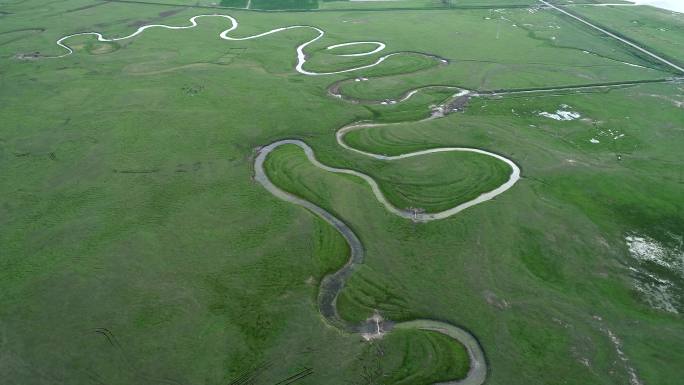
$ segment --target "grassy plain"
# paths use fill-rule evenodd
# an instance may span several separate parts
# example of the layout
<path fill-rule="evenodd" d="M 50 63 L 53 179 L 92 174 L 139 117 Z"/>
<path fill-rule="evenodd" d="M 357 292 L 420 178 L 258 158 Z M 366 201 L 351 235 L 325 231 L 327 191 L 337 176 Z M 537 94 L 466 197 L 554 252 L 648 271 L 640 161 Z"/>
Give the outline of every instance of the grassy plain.
<path fill-rule="evenodd" d="M 611 30 L 616 31 L 628 38 L 648 46 L 660 54 L 676 61 L 684 61 L 684 21 L 680 13 L 667 12 L 651 7 L 586 7 L 578 6 L 571 9 L 578 14 L 587 17 L 591 20 Z"/>
<path fill-rule="evenodd" d="M 347 140 L 356 147 L 390 154 L 439 146 L 471 146 L 501 153 L 521 164 L 524 179 L 507 193 L 446 220 L 416 225 L 387 213 L 362 180 L 326 173 L 308 164 L 297 149 L 283 148 L 272 154 L 268 170 L 280 186 L 334 212 L 354 229 L 366 247 L 367 262 L 353 275 L 338 302 L 345 319 L 365 319 L 376 309 L 390 319 L 434 318 L 464 326 L 480 339 L 490 366 L 489 384 L 625 384 L 631 367 L 646 384 L 676 384 L 681 378 L 684 344 L 681 315 L 654 308 L 634 286 L 636 264 L 625 243 L 626 234 L 643 234 L 675 249 L 684 227 L 684 166 L 680 154 L 684 144 L 683 83 L 648 84 L 591 92 L 560 92 L 472 99 L 465 112 L 423 123 L 413 123 L 444 93 L 421 94 L 406 104 L 373 107 L 346 103 L 325 94 L 330 83 L 349 77 L 368 76 L 369 82 L 348 82 L 344 93 L 369 99 L 393 97 L 417 85 L 445 84 L 483 90 L 670 78 L 671 71 L 552 12 L 513 8 L 425 11 L 228 12 L 240 20 L 239 36 L 293 24 L 313 24 L 326 30 L 326 38 L 310 47 L 308 69 L 331 70 L 369 63 L 375 58 L 338 59 L 323 49 L 328 45 L 357 40 L 379 40 L 388 44 L 387 51 L 421 51 L 450 58 L 449 66 L 438 66 L 416 55 L 398 56 L 370 70 L 334 76 L 306 77 L 294 72 L 295 46 L 313 37 L 311 30 L 294 30 L 251 41 L 227 42 L 217 38 L 226 21 L 202 18 L 199 28 L 180 31 L 152 29 L 134 39 L 102 45 L 85 36 L 70 40 L 76 54 L 61 59 L 17 60 L 16 53 L 62 54 L 54 42 L 64 34 L 99 30 L 106 36 L 122 36 L 147 23 L 187 24 L 189 16 L 219 11 L 187 7 L 179 0 L 178 6 L 90 1 L 2 0 L 0 8 L 0 272 L 0 384 L 223 384 L 243 378 L 270 385 L 310 368 L 314 371 L 298 384 L 430 383 L 464 373 L 467 363 L 462 348 L 437 334 L 402 331 L 370 344 L 326 326 L 316 309 L 318 281 L 346 261 L 348 250 L 338 233 L 306 211 L 275 199 L 251 178 L 254 148 L 286 137 L 306 140 L 325 164 L 364 171 L 378 178 L 398 204 L 442 207 L 462 199 L 435 185 L 437 199 L 428 202 L 424 187 L 452 180 L 480 191 L 495 179 L 482 170 L 483 161 L 438 154 L 411 164 L 383 165 L 338 147 L 334 130 L 359 118 L 407 122 L 348 134 Z M 581 119 L 560 122 L 538 114 L 565 108 L 581 113 Z M 682 275 L 669 272 L 667 278 L 678 290 L 673 306 L 683 313 Z M 637 41 L 656 44 L 637 30 L 629 30 Z M 627 361 L 623 361 L 610 335 L 616 336 Z M 667 51 L 667 38 L 656 49 Z M 649 274 L 663 273 L 649 264 Z"/>
<path fill-rule="evenodd" d="M 493 190 L 508 180 L 512 170 L 506 163 L 485 155 L 468 153 L 450 153 L 446 154 L 433 154 L 390 162 L 383 161 L 365 162 L 356 168 L 376 180 L 386 198 L 395 206 L 401 209 L 418 209 L 425 212 L 436 212 L 443 211 L 475 198 L 485 192 Z M 280 185 L 297 185 L 296 176 L 297 170 L 306 167 L 309 162 L 301 149 L 293 145 L 288 148 L 278 149 L 271 159 L 276 158 L 285 165 L 267 163 L 270 178 Z M 279 170 L 283 171 L 285 175 L 278 175 Z"/>

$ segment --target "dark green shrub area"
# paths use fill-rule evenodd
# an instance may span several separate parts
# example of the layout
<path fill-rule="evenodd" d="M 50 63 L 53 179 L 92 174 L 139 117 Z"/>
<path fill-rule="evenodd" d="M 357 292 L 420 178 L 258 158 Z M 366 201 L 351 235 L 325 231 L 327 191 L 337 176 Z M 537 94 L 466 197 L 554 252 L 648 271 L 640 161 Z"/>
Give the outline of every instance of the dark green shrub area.
<path fill-rule="evenodd" d="M 318 0 L 252 0 L 250 8 L 252 9 L 273 10 L 293 10 L 316 9 L 318 8 Z"/>
<path fill-rule="evenodd" d="M 226 7 L 245 8 L 247 5 L 248 0 L 221 0 L 221 1 L 220 5 Z"/>

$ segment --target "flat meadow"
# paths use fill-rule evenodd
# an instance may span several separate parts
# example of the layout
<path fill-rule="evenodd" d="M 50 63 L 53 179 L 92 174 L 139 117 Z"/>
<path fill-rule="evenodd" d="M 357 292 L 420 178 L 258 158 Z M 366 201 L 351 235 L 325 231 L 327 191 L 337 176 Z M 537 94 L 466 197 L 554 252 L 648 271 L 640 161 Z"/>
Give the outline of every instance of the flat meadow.
<path fill-rule="evenodd" d="M 488 367 L 487 384 L 624 384 L 636 377 L 645 384 L 675 384 L 680 381 L 684 351 L 684 199 L 684 112 L 683 74 L 532 1 L 471 2 L 397 1 L 396 5 L 339 1 L 268 12 L 221 8 L 215 2 L 170 0 L 161 3 L 76 0 L 0 0 L 0 377 L 1 384 L 285 384 L 295 378 L 298 384 L 427 384 L 466 376 L 469 362 L 464 347 L 439 333 L 402 329 L 370 342 L 328 326 L 319 313 L 316 300 L 321 279 L 345 264 L 350 250 L 339 232 L 308 211 L 274 197 L 253 179 L 256 150 L 285 138 L 305 141 L 324 165 L 360 171 L 374 178 L 389 200 L 398 207 L 437 211 L 460 204 L 501 184 L 511 172 L 504 163 L 478 154 L 438 153 L 389 163 L 340 147 L 335 134 L 338 129 L 355 121 L 390 123 L 347 133 L 345 143 L 358 150 L 390 155 L 448 146 L 484 149 L 515 161 L 523 177 L 507 192 L 441 221 L 415 222 L 393 215 L 376 199 L 364 179 L 317 169 L 297 146 L 282 146 L 265 160 L 269 178 L 282 189 L 322 207 L 345 222 L 362 241 L 367 256 L 336 299 L 340 316 L 349 321 L 363 321 L 376 311 L 394 322 L 425 318 L 449 322 L 473 333 L 485 352 Z M 574 6 L 568 8 L 681 63 L 681 16 L 646 8 Z M 186 25 L 197 14 L 229 14 L 240 22 L 230 36 L 247 36 L 290 25 L 313 25 L 326 34 L 306 48 L 305 70 L 331 72 L 373 64 L 382 54 L 397 53 L 375 67 L 324 76 L 306 76 L 295 71 L 297 46 L 317 36 L 311 28 L 292 29 L 250 40 L 225 41 L 218 35 L 230 26 L 227 19 L 201 17 L 196 28 L 181 30 L 151 28 L 130 39 L 102 43 L 92 35 L 70 37 L 71 56 L 54 42 L 65 35 L 96 30 L 106 37 L 126 36 L 145 24 Z M 463 88 L 474 94 L 459 111 L 428 121 L 431 111 Z M 328 51 L 327 46 L 356 41 L 380 41 L 386 50 L 369 56 L 338 56 L 355 53 L 355 47 Z M 381 104 L 413 89 L 431 86 L 402 103 Z M 343 96 L 363 100 L 351 103 L 329 93 L 336 81 Z M 641 21 L 626 25 L 622 13 Z M 222 4 L 242 9 L 242 1 Z M 251 1 L 272 8 L 273 1 Z"/>

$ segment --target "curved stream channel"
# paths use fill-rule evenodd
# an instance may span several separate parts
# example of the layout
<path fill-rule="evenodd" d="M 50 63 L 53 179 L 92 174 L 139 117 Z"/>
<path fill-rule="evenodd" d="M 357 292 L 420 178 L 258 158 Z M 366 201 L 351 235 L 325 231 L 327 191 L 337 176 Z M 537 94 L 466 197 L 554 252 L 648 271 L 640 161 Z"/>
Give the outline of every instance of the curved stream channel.
<path fill-rule="evenodd" d="M 340 128 L 336 134 L 338 144 L 347 150 L 382 161 L 392 161 L 429 154 L 447 152 L 470 152 L 490 156 L 508 164 L 512 170 L 508 180 L 504 184 L 473 199 L 441 212 L 433 213 L 417 213 L 395 207 L 386 198 L 373 178 L 359 171 L 331 167 L 318 162 L 311 146 L 300 140 L 290 139 L 276 141 L 258 149 L 254 165 L 255 179 L 277 198 L 303 207 L 320 217 L 340 232 L 350 247 L 350 258 L 344 266 L 334 273 L 323 278 L 320 285 L 318 299 L 319 310 L 327 323 L 345 332 L 361 334 L 367 340 L 378 338 L 395 329 L 413 329 L 439 332 L 458 341 L 466 348 L 470 361 L 467 376 L 463 379 L 444 382 L 439 384 L 464 385 L 481 385 L 487 377 L 487 367 L 484 353 L 477 339 L 469 332 L 452 324 L 428 319 L 421 319 L 396 323 L 382 318 L 378 313 L 362 323 L 350 323 L 339 316 L 335 302 L 347 280 L 358 265 L 364 261 L 364 248 L 358 237 L 349 226 L 329 212 L 313 203 L 280 189 L 268 177 L 264 169 L 264 163 L 271 152 L 282 145 L 295 145 L 300 147 L 313 165 L 328 172 L 348 174 L 361 178 L 369 184 L 375 197 L 392 213 L 407 219 L 422 222 L 447 218 L 463 210 L 491 199 L 512 187 L 520 179 L 520 168 L 511 160 L 502 156 L 482 149 L 461 147 L 442 147 L 390 156 L 363 151 L 352 147 L 344 141 L 344 136 L 351 131 L 387 125 L 358 122 Z M 75 53 L 65 42 L 73 36 L 94 35 L 99 41 L 108 42 L 132 38 L 151 28 L 159 28 L 175 30 L 197 27 L 196 19 L 204 17 L 226 18 L 232 26 L 220 33 L 219 38 L 230 41 L 249 40 L 292 29 L 304 28 L 316 31 L 316 36 L 296 47 L 297 63 L 294 70 L 304 75 L 313 76 L 339 74 L 370 68 L 380 64 L 391 56 L 404 54 L 406 52 L 395 52 L 380 56 L 370 64 L 329 72 L 315 72 L 304 69 L 307 59 L 304 49 L 324 36 L 325 32 L 315 26 L 297 25 L 278 28 L 250 36 L 236 37 L 227 36 L 239 26 L 237 20 L 227 14 L 196 15 L 189 19 L 190 24 L 185 26 L 172 26 L 156 24 L 142 26 L 133 33 L 124 37 L 108 38 L 97 32 L 82 32 L 61 37 L 56 43 L 68 52 L 57 56 L 42 56 L 41 58 L 61 58 Z M 383 42 L 364 41 L 337 44 L 325 47 L 329 51 L 339 47 L 366 45 L 373 49 L 353 54 L 339 54 L 339 56 L 368 56 L 383 50 L 385 46 Z M 393 103 L 404 101 L 423 89 L 434 87 L 454 88 L 461 91 L 453 96 L 452 100 L 477 95 L 453 86 L 430 86 L 408 91 L 401 99 Z M 439 107 L 429 119 L 439 118 L 449 113 L 449 102 Z M 446 59 L 423 53 L 443 65 L 447 64 Z M 336 97 L 349 101 L 342 94 L 331 93 Z"/>
<path fill-rule="evenodd" d="M 318 299 L 319 311 L 328 323 L 346 332 L 362 334 L 366 339 L 379 338 L 393 329 L 413 329 L 435 331 L 446 335 L 460 342 L 466 348 L 469 358 L 469 370 L 465 379 L 445 382 L 439 384 L 480 385 L 486 380 L 487 368 L 484 353 L 477 339 L 467 331 L 459 327 L 440 321 L 421 319 L 396 323 L 383 319 L 376 315 L 361 323 L 350 323 L 340 317 L 336 305 L 337 298 L 355 268 L 364 261 L 365 255 L 362 243 L 350 227 L 329 212 L 309 201 L 296 196 L 277 187 L 268 177 L 264 168 L 264 163 L 268 155 L 275 149 L 283 145 L 293 144 L 303 149 L 307 157 L 314 165 L 327 171 L 356 175 L 370 182 L 376 197 L 381 197 L 386 207 L 392 207 L 391 212 L 394 208 L 385 200 L 376 183 L 368 176 L 353 170 L 339 169 L 326 166 L 317 161 L 312 149 L 303 141 L 291 139 L 274 142 L 260 149 L 255 160 L 255 179 L 277 198 L 303 207 L 317 215 L 334 227 L 344 237 L 350 248 L 350 258 L 344 266 L 334 273 L 324 277 L 320 285 Z"/>

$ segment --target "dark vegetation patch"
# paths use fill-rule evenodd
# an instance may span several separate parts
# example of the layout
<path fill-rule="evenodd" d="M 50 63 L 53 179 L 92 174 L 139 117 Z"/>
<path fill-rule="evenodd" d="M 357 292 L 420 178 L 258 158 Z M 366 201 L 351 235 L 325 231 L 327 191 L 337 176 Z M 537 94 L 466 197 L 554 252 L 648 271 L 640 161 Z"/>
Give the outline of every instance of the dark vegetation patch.
<path fill-rule="evenodd" d="M 248 1 L 249 0 L 222 0 L 220 4 L 220 5 L 224 7 L 239 8 L 246 8 Z"/>
<path fill-rule="evenodd" d="M 182 12 L 185 8 L 178 8 L 169 10 L 159 12 L 157 17 L 153 17 L 148 19 L 135 20 L 127 24 L 128 27 L 133 27 L 137 28 L 141 27 L 145 25 L 153 24 L 160 20 L 164 19 Z"/>
<path fill-rule="evenodd" d="M 155 173 L 161 170 L 154 168 L 156 169 L 150 169 L 130 170 L 123 170 L 113 169 L 114 173 L 129 174 L 142 174 Z"/>
<path fill-rule="evenodd" d="M 406 294 L 402 286 L 385 277 L 381 277 L 366 269 L 361 268 L 356 271 L 338 297 L 337 304 L 340 314 L 346 319 L 353 322 L 363 321 L 376 311 L 380 311 L 384 316 L 395 321 L 400 320 L 408 320 L 417 317 L 410 309 L 408 303 L 405 299 Z"/>
<path fill-rule="evenodd" d="M 252 0 L 250 7 L 250 9 L 271 10 L 303 10 L 318 9 L 318 0 Z"/>
<path fill-rule="evenodd" d="M 521 240 L 518 252 L 523 263 L 528 270 L 537 278 L 549 283 L 561 283 L 564 279 L 562 272 L 562 257 L 548 248 L 543 246 L 549 244 L 543 233 L 527 228 L 521 228 Z"/>
<path fill-rule="evenodd" d="M 108 3 L 105 1 L 101 1 L 103 2 L 96 2 L 96 3 L 83 6 L 67 10 L 65 13 L 69 13 L 76 12 L 92 8 L 97 7 Z"/>
<path fill-rule="evenodd" d="M 222 65 L 226 65 L 231 64 L 234 60 L 238 58 L 242 55 L 247 51 L 247 47 L 235 47 L 233 48 L 229 48 L 226 54 L 216 59 L 213 63 Z"/>
<path fill-rule="evenodd" d="M 86 44 L 85 48 L 86 52 L 92 55 L 99 55 L 111 53 L 116 51 L 121 48 L 120 44 L 116 42 L 109 42 L 91 41 Z"/>
<path fill-rule="evenodd" d="M 204 91 L 205 87 L 202 85 L 193 85 L 189 86 L 185 86 L 180 89 L 187 95 L 192 96 L 197 95 L 203 91 Z"/>
<path fill-rule="evenodd" d="M 9 31 L 0 32 L 0 36 L 3 36 L 5 40 L 0 40 L 0 46 L 8 44 L 34 35 L 35 34 L 41 33 L 46 30 L 43 28 L 24 28 L 22 29 L 17 29 Z M 8 36 L 4 36 L 5 35 L 9 35 Z"/>
<path fill-rule="evenodd" d="M 180 8 L 179 9 L 175 9 L 166 11 L 159 12 L 159 17 L 162 18 L 166 18 L 174 15 L 179 13 L 183 11 L 185 9 Z"/>
<path fill-rule="evenodd" d="M 132 27 L 137 28 L 144 26 L 144 25 L 153 24 L 153 21 L 151 20 L 136 20 L 127 24 L 128 27 Z"/>
<path fill-rule="evenodd" d="M 359 368 L 358 372 L 359 380 L 352 383 L 359 384 L 399 384 L 406 385 L 413 384 L 434 383 L 464 378 L 468 372 L 469 367 L 468 355 L 464 347 L 447 336 L 433 331 L 401 330 L 395 330 L 380 340 L 370 343 L 358 360 Z"/>

